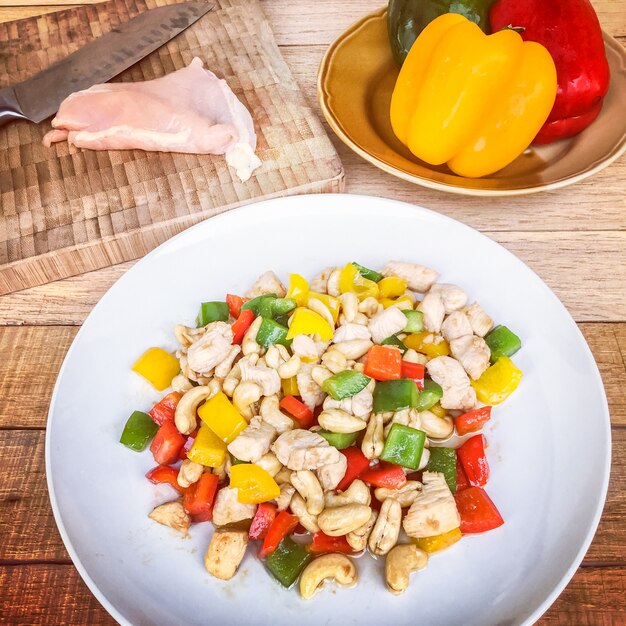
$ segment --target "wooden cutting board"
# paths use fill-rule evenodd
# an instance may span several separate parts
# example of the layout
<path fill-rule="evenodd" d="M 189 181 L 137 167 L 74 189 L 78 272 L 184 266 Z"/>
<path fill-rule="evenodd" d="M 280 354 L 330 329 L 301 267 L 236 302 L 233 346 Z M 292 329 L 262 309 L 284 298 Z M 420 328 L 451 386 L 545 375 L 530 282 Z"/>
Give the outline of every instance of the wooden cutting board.
<path fill-rule="evenodd" d="M 240 183 L 221 156 L 126 151 L 93 151 L 70 148 L 65 142 L 44 148 L 40 141 L 50 126 L 49 120 L 38 125 L 18 121 L 0 129 L 0 295 L 141 257 L 166 239 L 207 217 L 256 200 L 297 193 L 342 191 L 344 169 L 318 118 L 305 101 L 279 51 L 257 0 L 211 0 L 217 7 L 177 37 L 116 78 L 116 82 L 154 79 L 185 66 L 197 55 L 207 68 L 224 78 L 253 114 L 258 138 L 257 153 L 264 163 L 247 183 Z M 103 3 L 0 24 L 0 87 L 21 81 L 148 8 L 174 3 L 178 0 L 113 0 Z"/>

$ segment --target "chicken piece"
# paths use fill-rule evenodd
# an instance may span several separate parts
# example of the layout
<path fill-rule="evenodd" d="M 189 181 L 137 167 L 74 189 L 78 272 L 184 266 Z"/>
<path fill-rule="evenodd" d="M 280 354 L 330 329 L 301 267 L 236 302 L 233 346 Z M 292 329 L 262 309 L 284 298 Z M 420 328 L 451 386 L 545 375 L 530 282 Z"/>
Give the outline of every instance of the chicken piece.
<path fill-rule="evenodd" d="M 312 379 L 312 369 L 315 365 L 311 363 L 302 363 L 296 375 L 297 386 L 302 400 L 310 410 L 314 411 L 317 406 L 323 402 L 326 395 L 318 384 Z"/>
<path fill-rule="evenodd" d="M 332 341 L 335 343 L 356 339 L 371 339 L 371 332 L 365 325 L 353 323 L 347 323 L 338 327 L 336 330 Z"/>
<path fill-rule="evenodd" d="M 48 147 L 54 142 L 66 140 L 77 147 L 98 150 L 115 150 L 138 149 L 152 151 L 204 154 L 225 154 L 227 163 L 236 170 L 237 176 L 244 182 L 262 162 L 255 154 L 256 138 L 253 121 L 246 107 L 238 100 L 225 81 L 203 67 L 201 59 L 195 57 L 187 67 L 155 80 L 131 83 L 127 82 L 101 84 L 69 95 L 61 104 L 52 122 L 53 129 L 43 137 L 43 144 Z"/>
<path fill-rule="evenodd" d="M 464 336 L 473 334 L 472 327 L 466 314 L 462 311 L 455 311 L 448 316 L 444 321 L 441 328 L 441 332 L 444 338 L 449 342 Z"/>
<path fill-rule="evenodd" d="M 255 462 L 259 466 L 265 470 L 273 477 L 275 476 L 282 470 L 283 466 L 277 458 L 272 452 L 268 452 Z"/>
<path fill-rule="evenodd" d="M 425 327 L 427 331 L 438 333 L 440 332 L 445 315 L 445 307 L 441 295 L 438 293 L 433 293 L 432 291 L 427 294 L 419 305 L 417 309 L 423 313 Z"/>
<path fill-rule="evenodd" d="M 324 491 L 334 490 L 346 474 L 347 466 L 347 459 L 343 454 L 339 454 L 336 461 L 318 468 L 317 471 L 317 476 Z"/>
<path fill-rule="evenodd" d="M 373 408 L 373 394 L 367 387 L 353 396 L 339 400 L 335 400 L 331 397 L 327 396 L 323 404 L 323 409 L 329 409 L 336 408 L 344 411 L 362 419 L 366 420 Z"/>
<path fill-rule="evenodd" d="M 476 406 L 477 400 L 475 391 L 471 385 L 468 376 L 460 363 L 453 358 L 446 356 L 440 356 L 429 361 L 426 365 L 427 370 L 432 379 L 442 387 L 443 393 L 440 403 L 443 408 L 450 409 L 469 410 Z"/>
<path fill-rule="evenodd" d="M 239 363 L 241 382 L 245 382 L 249 381 L 258 384 L 261 389 L 262 396 L 271 396 L 277 394 L 281 389 L 281 380 L 277 371 L 262 363 L 254 364 L 247 359 L 241 359 Z"/>
<path fill-rule="evenodd" d="M 276 507 L 278 512 L 285 510 L 289 507 L 292 499 L 296 491 L 294 486 L 291 484 L 287 482 L 280 484 L 280 495 L 275 499 Z"/>
<path fill-rule="evenodd" d="M 191 523 L 191 519 L 184 509 L 181 501 L 173 501 L 155 507 L 149 515 L 150 518 L 161 524 L 169 527 L 181 533 L 186 534 L 190 527 Z"/>
<path fill-rule="evenodd" d="M 250 299 L 263 295 L 270 294 L 274 294 L 280 298 L 284 297 L 286 294 L 286 289 L 276 274 L 272 271 L 266 271 L 258 277 L 246 294 L 246 297 Z"/>
<path fill-rule="evenodd" d="M 270 450 L 271 444 L 276 437 L 277 433 L 274 427 L 264 421 L 259 417 L 253 417 L 248 425 L 227 447 L 228 451 L 236 458 L 240 460 L 255 463 Z"/>
<path fill-rule="evenodd" d="M 215 367 L 222 363 L 229 355 L 231 350 L 233 337 L 232 327 L 227 322 L 217 321 L 207 325 L 204 334 L 189 347 L 187 353 L 187 365 L 195 372 L 202 375 L 209 375 Z"/>
<path fill-rule="evenodd" d="M 257 506 L 253 504 L 245 504 L 238 501 L 238 488 L 223 487 L 218 491 L 213 511 L 213 523 L 217 526 L 224 526 L 236 522 L 253 518 L 256 512 Z"/>
<path fill-rule="evenodd" d="M 317 361 L 320 356 L 316 343 L 311 336 L 302 334 L 293 338 L 292 345 L 292 350 L 293 354 L 298 356 L 302 359 L 305 359 L 309 361 Z"/>
<path fill-rule="evenodd" d="M 484 337 L 492 328 L 494 323 L 491 317 L 476 303 L 473 303 L 464 310 L 468 318 L 474 333 L 475 334 L 480 337 Z"/>
<path fill-rule="evenodd" d="M 477 380 L 490 365 L 490 349 L 483 338 L 472 335 L 466 335 L 450 342 L 450 349 L 453 357 L 459 361 L 467 373 L 473 380 Z"/>
<path fill-rule="evenodd" d="M 326 267 L 317 275 L 311 280 L 309 285 L 310 291 L 314 292 L 323 293 L 327 293 L 328 281 L 331 275 L 337 268 L 333 267 Z"/>
<path fill-rule="evenodd" d="M 437 293 L 440 295 L 443 302 L 446 314 L 449 314 L 462 308 L 467 304 L 468 297 L 465 291 L 456 285 L 444 283 L 437 283 L 432 286 L 430 293 Z"/>
<path fill-rule="evenodd" d="M 248 533 L 245 531 L 216 531 L 213 535 L 204 558 L 204 562 L 207 572 L 217 578 L 224 580 L 229 580 L 234 576 L 244 556 L 248 542 Z"/>
<path fill-rule="evenodd" d="M 422 538 L 436 536 L 450 531 L 460 526 L 460 519 L 453 496 L 442 473 L 432 472 L 424 472 L 422 478 L 423 486 L 410 508 L 403 521 L 404 530 L 409 537 Z"/>
<path fill-rule="evenodd" d="M 281 463 L 291 470 L 314 470 L 325 465 L 337 462 L 342 454 L 334 447 L 329 445 L 328 441 L 316 433 L 301 429 L 295 429 L 280 435 L 272 445 L 272 450 Z"/>
<path fill-rule="evenodd" d="M 384 340 L 397 333 L 403 330 L 407 324 L 407 319 L 402 311 L 395 307 L 391 307 L 375 315 L 369 321 L 368 326 L 373 342 L 379 344 Z"/>
<path fill-rule="evenodd" d="M 396 261 L 389 261 L 381 271 L 382 274 L 387 277 L 392 276 L 396 276 L 402 279 L 406 280 L 408 288 L 413 291 L 420 293 L 426 293 L 432 286 L 438 277 L 438 273 L 431 269 L 419 264 Z"/>

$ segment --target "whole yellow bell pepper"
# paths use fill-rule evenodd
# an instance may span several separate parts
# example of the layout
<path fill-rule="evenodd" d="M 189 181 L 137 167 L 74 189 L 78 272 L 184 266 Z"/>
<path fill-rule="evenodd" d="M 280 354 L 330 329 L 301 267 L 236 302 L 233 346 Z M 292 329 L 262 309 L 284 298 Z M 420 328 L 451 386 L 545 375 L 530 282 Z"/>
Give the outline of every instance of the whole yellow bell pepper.
<path fill-rule="evenodd" d="M 524 42 L 518 33 L 508 28 L 486 36 L 477 25 L 458 14 L 448 13 L 433 20 L 422 32 L 411 48 L 398 77 L 391 100 L 390 115 L 392 128 L 398 138 L 414 155 L 432 165 L 447 164 L 452 171 L 461 176 L 478 177 L 490 174 L 508 165 L 528 147 L 548 117 L 556 97 L 557 79 L 554 61 L 546 48 L 535 42 Z"/>
<path fill-rule="evenodd" d="M 233 441 L 248 425 L 246 421 L 229 399 L 223 392 L 219 392 L 213 397 L 205 402 L 198 410 L 198 415 L 201 419 L 215 434 L 220 440 L 227 444 Z"/>
<path fill-rule="evenodd" d="M 403 341 L 406 346 L 428 356 L 431 359 L 440 356 L 448 356 L 450 352 L 449 344 L 442 336 L 431 333 L 427 331 L 409 334 Z"/>
<path fill-rule="evenodd" d="M 334 334 L 334 330 L 326 320 L 319 314 L 305 307 L 299 307 L 295 309 L 290 322 L 289 330 L 286 337 L 288 339 L 292 339 L 298 335 L 303 334 L 319 335 L 321 341 L 326 341 L 331 340 Z"/>
<path fill-rule="evenodd" d="M 476 391 L 477 398 L 485 404 L 492 405 L 502 403 L 518 387 L 523 375 L 522 371 L 517 367 L 509 357 L 501 355 L 495 363 L 485 370 L 478 380 L 470 382 Z"/>
<path fill-rule="evenodd" d="M 227 453 L 227 449 L 226 445 L 206 424 L 202 424 L 194 441 L 187 454 L 187 458 L 206 467 L 218 467 L 224 462 Z"/>
<path fill-rule="evenodd" d="M 462 535 L 460 528 L 456 528 L 444 533 L 436 536 L 423 538 L 412 539 L 413 542 L 417 544 L 418 547 L 429 554 L 440 551 L 449 547 L 461 539 Z"/>
<path fill-rule="evenodd" d="M 174 376 L 178 374 L 180 370 L 179 360 L 175 356 L 160 348 L 154 347 L 149 349 L 141 355 L 133 365 L 131 369 L 149 381 L 157 390 L 162 391 L 169 387 Z"/>
<path fill-rule="evenodd" d="M 236 464 L 231 467 L 230 474 L 230 488 L 238 488 L 238 501 L 245 504 L 259 504 L 277 498 L 280 494 L 280 488 L 273 478 L 266 470 L 255 464 Z"/>

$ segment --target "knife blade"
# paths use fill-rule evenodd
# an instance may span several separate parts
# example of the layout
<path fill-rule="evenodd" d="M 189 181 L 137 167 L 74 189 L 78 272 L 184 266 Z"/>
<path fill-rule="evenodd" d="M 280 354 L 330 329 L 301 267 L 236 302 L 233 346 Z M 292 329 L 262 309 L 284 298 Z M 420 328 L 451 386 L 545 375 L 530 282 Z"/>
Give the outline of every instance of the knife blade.
<path fill-rule="evenodd" d="M 49 117 L 57 111 L 62 101 L 70 94 L 107 81 L 133 65 L 183 31 L 213 8 L 214 4 L 203 2 L 186 2 L 147 10 L 114 28 L 109 32 L 86 44 L 78 50 L 30 78 L 20 83 L 0 90 L 0 126 L 11 119 L 24 118 L 37 123 Z"/>

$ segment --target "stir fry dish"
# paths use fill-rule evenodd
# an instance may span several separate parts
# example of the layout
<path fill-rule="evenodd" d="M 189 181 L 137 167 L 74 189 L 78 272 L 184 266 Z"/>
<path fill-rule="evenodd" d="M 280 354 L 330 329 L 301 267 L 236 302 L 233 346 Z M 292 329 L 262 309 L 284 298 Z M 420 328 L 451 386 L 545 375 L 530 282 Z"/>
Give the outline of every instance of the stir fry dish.
<path fill-rule="evenodd" d="M 226 581 L 235 575 L 247 551 L 258 555 L 271 575 L 287 589 L 297 582 L 301 596 L 308 599 L 329 580 L 345 587 L 358 583 L 357 557 L 367 550 L 384 562 L 386 588 L 397 594 L 407 590 L 410 574 L 427 566 L 429 556 L 453 545 L 465 535 L 496 529 L 505 522 L 485 490 L 490 471 L 482 428 L 491 418 L 492 406 L 503 402 L 518 386 L 523 374 L 509 358 L 521 348 L 520 339 L 504 325 L 499 325 L 457 285 L 437 283 L 438 273 L 420 264 L 393 261 L 377 272 L 356 263 L 327 268 L 309 282 L 299 274 L 290 275 L 287 289 L 273 271 L 262 274 L 244 297 L 228 294 L 223 301 L 201 302 L 196 327 L 178 326 L 173 330 L 180 346 L 174 355 L 160 348 L 149 348 L 131 368 L 160 391 L 172 390 L 147 412 L 135 411 L 127 421 L 120 442 L 138 452 L 148 447 L 157 465 L 145 476 L 153 483 L 167 483 L 172 489 L 172 500 L 156 507 L 148 517 L 185 535 L 192 524 L 210 522 L 215 526 L 204 560 L 207 572 Z"/>

